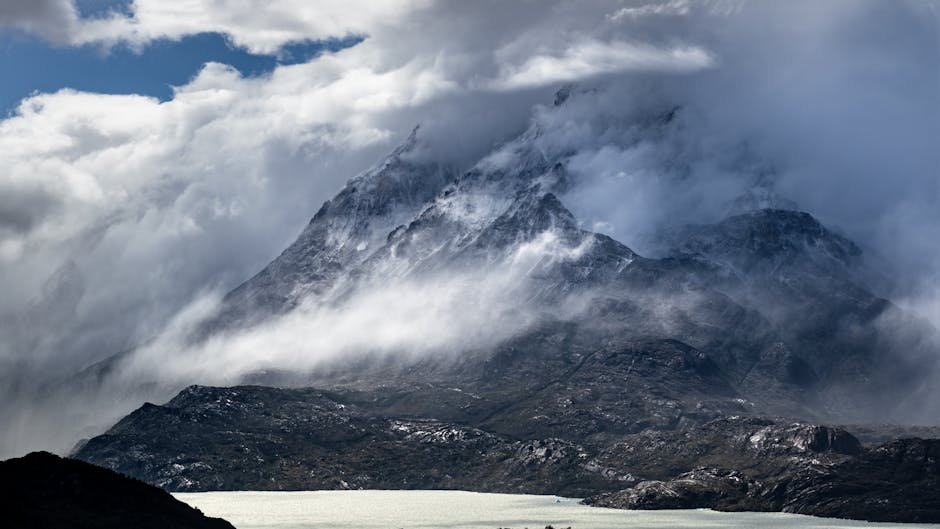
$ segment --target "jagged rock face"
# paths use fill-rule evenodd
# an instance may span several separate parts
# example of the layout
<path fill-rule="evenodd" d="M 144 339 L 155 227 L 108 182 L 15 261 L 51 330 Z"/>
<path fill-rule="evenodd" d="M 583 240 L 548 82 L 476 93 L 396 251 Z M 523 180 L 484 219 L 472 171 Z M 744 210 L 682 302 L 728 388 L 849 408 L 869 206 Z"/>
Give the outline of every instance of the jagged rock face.
<path fill-rule="evenodd" d="M 761 454 L 787 452 L 793 449 L 804 452 L 825 452 L 849 455 L 858 455 L 862 448 L 858 440 L 850 434 L 844 430 L 796 423 L 785 428 L 769 426 L 757 431 L 748 439 L 751 448 Z"/>
<path fill-rule="evenodd" d="M 714 225 L 690 226 L 672 231 L 664 236 L 673 243 L 671 253 L 700 256 L 721 266 L 728 274 L 745 281 L 754 278 L 776 278 L 782 282 L 791 279 L 823 279 L 844 281 L 861 260 L 861 251 L 853 242 L 827 229 L 808 213 L 793 210 L 760 209 L 730 217 Z"/>
<path fill-rule="evenodd" d="M 667 481 L 643 481 L 630 488 L 617 493 L 589 499 L 589 504 L 598 506 L 629 509 L 688 509 L 707 508 L 739 501 L 747 495 L 749 480 L 738 471 L 709 468 L 700 468 L 680 475 L 674 479 Z"/>
<path fill-rule="evenodd" d="M 721 468 L 743 472 L 752 477 L 772 475 L 786 469 L 789 460 L 813 459 L 825 462 L 836 462 L 861 453 L 862 449 L 857 439 L 843 429 L 745 416 L 727 416 L 705 423 L 700 426 L 678 431 L 660 431 L 650 430 L 627 436 L 603 449 L 597 457 L 601 465 L 648 479 L 665 480 L 696 468 Z"/>
<path fill-rule="evenodd" d="M 859 457 L 834 466 L 821 473 L 808 468 L 786 483 L 782 511 L 804 514 L 860 518 L 879 521 L 940 522 L 940 496 L 936 493 L 940 484 L 940 440 L 901 439 L 867 450 Z"/>

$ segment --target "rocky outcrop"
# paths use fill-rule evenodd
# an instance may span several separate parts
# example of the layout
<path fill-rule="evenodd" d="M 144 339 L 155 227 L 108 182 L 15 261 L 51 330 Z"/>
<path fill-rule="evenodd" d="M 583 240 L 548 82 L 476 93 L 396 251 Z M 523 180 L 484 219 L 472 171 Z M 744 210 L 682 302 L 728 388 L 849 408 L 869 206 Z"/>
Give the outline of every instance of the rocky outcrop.
<path fill-rule="evenodd" d="M 794 458 L 774 471 L 768 473 L 769 465 L 763 465 L 763 472 L 733 470 L 728 468 L 702 467 L 667 480 L 643 481 L 621 491 L 599 495 L 584 501 L 590 505 L 628 509 L 706 508 L 728 511 L 779 511 L 827 517 L 849 518 L 873 521 L 940 523 L 940 496 L 936 492 L 940 483 L 940 440 L 904 439 L 864 450 L 856 456 L 832 459 Z"/>
<path fill-rule="evenodd" d="M 630 488 L 618 492 L 588 498 L 585 502 L 590 505 L 613 508 L 654 510 L 659 509 L 728 508 L 729 505 L 737 505 L 748 498 L 747 494 L 751 481 L 738 471 L 703 467 L 680 475 L 669 481 L 642 481 Z M 745 508 L 741 510 L 757 510 Z"/>
<path fill-rule="evenodd" d="M 44 452 L 35 452 L 23 457 L 0 462 L 0 502 L 2 506 L 2 526 L 12 529 L 43 529 L 57 527 L 67 527 L 79 529 L 233 529 L 232 525 L 221 519 L 205 517 L 201 512 L 175 499 L 166 491 L 105 469 L 81 461 L 66 459 Z"/>

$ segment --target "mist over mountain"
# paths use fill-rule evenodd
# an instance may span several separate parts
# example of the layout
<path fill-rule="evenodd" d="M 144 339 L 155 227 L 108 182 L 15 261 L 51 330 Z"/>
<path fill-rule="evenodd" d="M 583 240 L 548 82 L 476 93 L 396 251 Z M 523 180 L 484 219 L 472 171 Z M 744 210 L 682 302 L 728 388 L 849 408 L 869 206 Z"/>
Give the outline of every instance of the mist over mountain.
<path fill-rule="evenodd" d="M 492 5 L 423 4 L 402 8 L 408 14 L 356 23 L 366 40 L 348 49 L 252 78 L 210 63 L 168 101 L 68 91 L 33 95 L 0 124 L 0 263 L 5 296 L 0 303 L 0 380 L 3 390 L 1 453 L 15 456 L 38 446 L 64 451 L 148 400 L 163 402 L 187 385 L 354 383 L 360 367 L 363 381 L 442 382 L 516 350 L 539 350 L 536 363 L 580 361 L 569 353 L 600 348 L 663 351 L 667 342 L 692 371 L 665 395 L 677 404 L 644 404 L 650 416 L 689 417 L 703 395 L 717 396 L 714 413 L 752 409 L 827 420 L 935 423 L 938 230 L 940 93 L 938 12 L 932 2 L 807 2 L 786 8 L 766 2 L 595 3 L 575 9 L 561 2 L 503 6 L 494 21 Z M 231 29 L 244 46 L 263 47 L 258 27 Z"/>

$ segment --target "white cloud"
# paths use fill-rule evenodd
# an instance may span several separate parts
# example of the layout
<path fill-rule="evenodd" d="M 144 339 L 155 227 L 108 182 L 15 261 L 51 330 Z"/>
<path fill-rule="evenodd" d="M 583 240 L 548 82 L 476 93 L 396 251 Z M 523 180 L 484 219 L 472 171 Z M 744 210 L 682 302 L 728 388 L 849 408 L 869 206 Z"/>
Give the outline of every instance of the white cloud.
<path fill-rule="evenodd" d="M 709 67 L 713 62 L 711 55 L 702 48 L 692 46 L 669 48 L 659 48 L 651 45 L 629 43 L 622 41 L 604 42 L 593 39 L 584 39 L 556 54 L 540 54 L 529 57 L 520 65 L 503 65 L 498 79 L 489 85 L 496 89 L 515 89 L 558 84 L 578 80 L 586 80 L 598 75 L 627 72 L 662 71 L 688 72 Z"/>
<path fill-rule="evenodd" d="M 4 194 L 0 219 L 0 255 L 5 295 L 0 304 L 0 312 L 17 312 L 42 296 L 42 283 L 66 262 L 75 262 L 86 282 L 84 300 L 76 309 L 73 331 L 107 327 L 116 333 L 94 349 L 100 355 L 126 347 L 139 324 L 146 334 L 200 286 L 243 280 L 284 247 L 327 197 L 351 175 L 373 162 L 420 119 L 408 111 L 453 88 L 417 61 L 374 69 L 359 64 L 358 50 L 324 58 L 314 63 L 279 69 L 268 78 L 246 79 L 224 65 L 210 64 L 189 84 L 178 88 L 169 102 L 138 96 L 112 96 L 63 90 L 26 99 L 13 117 L 0 121 L 0 189 Z M 47 351 L 16 351 L 38 362 L 50 355 L 75 354 L 74 363 L 88 362 L 74 347 L 84 347 L 81 341 L 69 340 Z"/>
<path fill-rule="evenodd" d="M 549 314 L 559 318 L 571 318 L 586 308 L 587 293 L 580 293 L 554 306 L 520 306 L 518 300 L 532 296 L 532 270 L 554 263 L 576 259 L 592 244 L 590 238 L 575 246 L 567 246 L 555 233 L 548 231 L 499 258 L 485 269 L 459 270 L 415 277 L 384 277 L 339 299 L 308 299 L 294 312 L 259 325 L 213 336 L 203 344 L 190 345 L 190 332 L 215 311 L 218 296 L 202 297 L 178 315 L 159 338 L 136 351 L 122 363 L 118 383 L 144 380 L 179 386 L 191 383 L 233 385 L 254 373 L 278 369 L 301 375 L 334 362 L 370 356 L 418 359 L 430 357 L 455 358 L 470 351 L 485 351 L 512 336 L 526 332 L 535 321 Z"/>
<path fill-rule="evenodd" d="M 641 17 L 653 15 L 686 15 L 690 13 L 692 8 L 690 0 L 671 0 L 666 2 L 657 2 L 645 4 L 637 6 L 624 7 L 607 16 L 610 21 L 617 22 L 623 19 L 630 18 L 635 19 Z"/>
<path fill-rule="evenodd" d="M 350 176 L 376 160 L 419 121 L 438 154 L 458 164 L 470 161 L 524 125 L 533 103 L 548 99 L 557 80 L 633 67 L 669 69 L 704 52 L 665 51 L 615 40 L 585 39 L 557 57 L 525 54 L 521 43 L 539 39 L 550 49 L 564 49 L 564 34 L 585 33 L 610 10 L 607 4 L 558 19 L 543 5 L 442 5 L 426 2 L 372 4 L 361 11 L 336 2 L 265 3 L 263 10 L 251 2 L 156 3 L 140 0 L 133 5 L 135 24 L 158 29 L 120 34 L 134 42 L 201 31 L 224 31 L 243 45 L 262 52 L 299 37 L 315 38 L 362 30 L 371 34 L 365 42 L 335 54 L 322 55 L 305 64 L 278 67 L 267 76 L 246 79 L 226 65 L 209 63 L 166 102 L 140 96 L 114 96 L 65 90 L 26 98 L 13 116 L 0 122 L 0 192 L 0 265 L 4 268 L 0 314 L 17 314 L 48 297 L 49 281 L 64 265 L 76 267 L 83 289 L 69 322 L 38 348 L 17 343 L 0 348 L 3 354 L 69 369 L 92 362 L 153 333 L 198 290 L 208 285 L 230 286 L 250 275 L 287 245 L 315 210 Z M 505 70 L 513 42 L 512 60 L 523 67 L 498 81 L 521 92 L 495 93 L 488 88 Z M 563 26 L 571 26 L 553 40 L 544 38 Z M 82 24 L 113 23 L 120 15 Z M 502 9 L 505 15 L 494 21 L 490 9 Z M 286 33 L 267 33 L 267 27 L 283 28 Z"/>
<path fill-rule="evenodd" d="M 299 0 L 246 1 L 238 0 L 195 0 L 184 2 L 169 2 L 158 0 L 135 0 L 128 11 L 118 10 L 93 18 L 80 18 L 73 0 L 8 0 L 0 3 L 0 28 L 6 26 L 33 33 L 57 43 L 76 45 L 126 43 L 138 48 L 158 39 L 176 40 L 186 36 L 208 32 L 223 33 L 234 44 L 253 53 L 274 54 L 285 44 L 307 40 L 317 40 L 357 35 L 368 35 L 387 27 L 398 27 L 402 19 L 432 4 L 432 0 L 379 0 L 356 2 L 333 0 L 318 0 L 314 2 Z"/>

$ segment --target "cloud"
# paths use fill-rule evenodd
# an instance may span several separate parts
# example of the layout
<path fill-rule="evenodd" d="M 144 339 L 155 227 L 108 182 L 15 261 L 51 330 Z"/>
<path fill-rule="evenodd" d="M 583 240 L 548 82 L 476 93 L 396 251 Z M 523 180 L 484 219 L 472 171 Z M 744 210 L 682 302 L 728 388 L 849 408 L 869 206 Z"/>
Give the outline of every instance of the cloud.
<path fill-rule="evenodd" d="M 381 5 L 373 16 L 382 18 L 365 41 L 341 52 L 319 56 L 307 63 L 280 67 L 264 77 L 246 78 L 228 66 L 211 63 L 165 102 L 141 96 L 117 96 L 65 90 L 32 96 L 21 103 L 14 115 L 0 122 L 0 189 L 6 191 L 0 236 L 4 295 L 0 310 L 10 322 L 28 306 L 44 306 L 44 285 L 66 265 L 75 267 L 86 288 L 68 325 L 60 326 L 57 339 L 6 343 L 1 353 L 59 370 L 77 369 L 151 336 L 199 290 L 208 286 L 228 288 L 252 274 L 287 245 L 313 213 L 347 178 L 375 162 L 418 123 L 441 161 L 464 167 L 498 143 L 524 128 L 534 102 L 549 100 L 556 86 L 524 86 L 502 93 L 475 87 L 497 77 L 508 56 L 505 47 L 540 38 L 565 25 L 568 33 L 583 32 L 604 17 L 609 5 L 560 20 L 538 5 L 503 7 L 506 16 L 494 22 L 488 7 L 418 3 L 408 9 L 394 4 Z M 288 3 L 271 4 L 272 13 L 249 16 L 244 3 L 213 4 L 220 13 L 210 19 L 294 27 L 281 21 Z M 203 19 L 137 1 L 134 17 L 157 11 L 197 31 L 214 29 L 192 22 Z M 611 38 L 610 50 L 644 50 L 639 44 L 625 47 Z M 535 64 L 516 49 L 510 56 L 521 64 Z M 400 17 L 382 17 L 383 10 L 401 9 Z M 309 8 L 299 8 L 298 21 L 309 18 Z M 199 2 L 186 5 L 195 10 L 209 9 Z M 354 12 L 345 22 L 360 25 Z M 545 43 L 561 50 L 561 40 Z M 32 333 L 49 334 L 40 325 Z M 311 39 L 321 34 L 303 29 Z"/>
<path fill-rule="evenodd" d="M 158 39 L 178 39 L 184 36 L 206 32 L 215 32 L 227 35 L 235 45 L 257 54 L 274 54 L 283 46 L 292 42 L 371 34 L 380 26 L 395 25 L 396 21 L 429 4 L 428 0 L 381 0 L 369 3 L 358 8 L 348 2 L 325 0 L 310 2 L 291 0 L 277 0 L 261 4 L 237 1 L 162 2 L 158 0 L 136 0 L 130 17 L 119 13 L 107 18 L 85 22 L 73 37 L 73 43 L 104 43 L 127 42 L 133 45 L 143 45 Z"/>
<path fill-rule="evenodd" d="M 591 39 L 585 39 L 567 48 L 558 55 L 536 55 L 528 58 L 520 66 L 502 65 L 500 77 L 491 83 L 492 88 L 506 90 L 558 84 L 579 80 L 585 81 L 602 74 L 622 73 L 628 71 L 670 71 L 685 72 L 708 68 L 714 61 L 707 51 L 697 47 L 687 47 L 663 49 L 643 44 L 633 44 L 621 41 L 603 42 Z"/>
<path fill-rule="evenodd" d="M 641 17 L 653 15 L 686 15 L 690 13 L 692 9 L 691 3 L 687 0 L 671 0 L 673 1 L 649 3 L 637 6 L 624 7 L 606 16 L 611 22 L 617 22 L 629 18 L 635 19 Z"/>
<path fill-rule="evenodd" d="M 8 0 L 0 3 L 0 32 L 5 27 L 36 34 L 54 42 L 62 43 L 70 40 L 79 23 L 79 18 L 73 2 L 69 0 Z"/>
<path fill-rule="evenodd" d="M 316 209 L 344 180 L 379 157 L 398 133 L 380 121 L 383 113 L 411 106 L 429 76 L 411 75 L 409 64 L 382 73 L 363 69 L 348 71 L 335 58 L 275 73 L 276 79 L 245 79 L 223 65 L 208 65 L 189 85 L 179 88 L 168 103 L 137 96 L 110 96 L 63 91 L 38 95 L 23 102 L 16 115 L 0 123 L 0 159 L 6 168 L 0 186 L 5 191 L 0 238 L 6 295 L 0 307 L 16 312 L 40 295 L 42 284 L 66 261 L 75 262 L 88 283 L 88 293 L 75 316 L 75 329 L 124 328 L 92 349 L 116 351 L 127 347 L 137 334 L 150 332 L 196 289 L 213 284 L 229 285 L 249 275 L 287 244 Z M 72 348 L 81 346 L 78 339 L 62 350 L 18 351 L 17 356 L 33 356 L 36 361 L 63 354 L 73 366 L 90 360 Z M 320 87 L 303 91 L 297 86 L 318 78 Z M 403 116 L 402 128 L 417 121 Z"/>
<path fill-rule="evenodd" d="M 14 401 L 15 406 L 0 407 L 0 419 L 15 426 L 4 433 L 2 451 L 14 453 L 35 447 L 35 442 L 58 451 L 68 450 L 81 436 L 96 434 L 147 399 L 163 402 L 188 384 L 233 385 L 272 373 L 281 375 L 275 380 L 307 380 L 323 369 L 333 369 L 347 362 L 413 361 L 430 358 L 447 361 L 486 351 L 508 338 L 525 332 L 536 322 L 545 317 L 571 319 L 588 309 L 589 292 L 580 292 L 551 306 L 520 305 L 517 300 L 532 297 L 537 280 L 531 272 L 534 268 L 576 259 L 589 248 L 590 240 L 571 246 L 549 230 L 505 255 L 495 255 L 487 268 L 449 270 L 442 273 L 387 277 L 346 294 L 307 299 L 294 311 L 254 326 L 229 330 L 194 344 L 191 333 L 216 314 L 221 296 L 218 291 L 200 294 L 169 321 L 160 334 L 122 358 L 101 377 L 90 376 L 92 383 L 83 385 L 85 375 L 69 381 L 66 390 L 31 395 L 32 402 Z"/>
<path fill-rule="evenodd" d="M 253 53 L 274 55 L 285 45 L 296 42 L 371 34 L 382 27 L 395 26 L 404 17 L 431 4 L 430 0 L 376 0 L 357 8 L 348 2 L 325 0 L 310 2 L 294 0 L 277 0 L 261 3 L 232 0 L 201 0 L 186 2 L 164 2 L 157 0 L 136 0 L 125 10 L 116 10 L 91 18 L 80 17 L 73 0 L 12 0 L 0 4 L 0 28 L 6 26 L 33 33 L 56 43 L 73 45 L 98 44 L 109 46 L 121 43 L 139 47 L 161 39 L 177 40 L 185 36 L 211 32 L 225 34 L 233 44 Z"/>
<path fill-rule="evenodd" d="M 218 296 L 209 295 L 196 301 L 176 317 L 158 339 L 136 351 L 121 364 L 119 379 L 160 381 L 173 385 L 194 383 L 232 385 L 255 373 L 281 370 L 301 376 L 337 362 L 370 358 L 421 359 L 431 356 L 454 359 L 470 351 L 486 351 L 510 337 L 526 331 L 534 322 L 548 315 L 568 320 L 585 309 L 585 292 L 550 307 L 523 306 L 517 300 L 531 297 L 534 290 L 533 268 L 578 258 L 588 248 L 590 241 L 569 247 L 553 231 L 547 231 L 503 255 L 495 255 L 486 269 L 453 269 L 437 273 L 377 278 L 347 295 L 308 298 L 291 313 L 253 327 L 234 330 L 217 335 L 193 346 L 189 334 L 218 309 Z"/>

